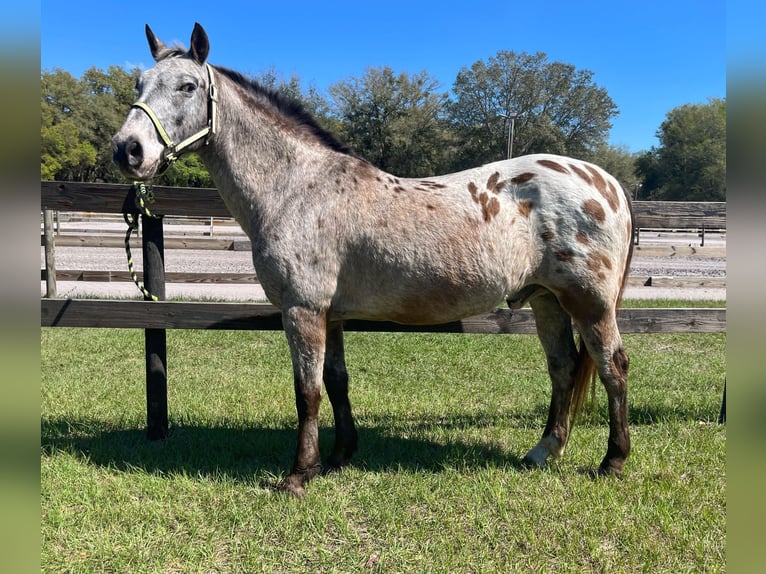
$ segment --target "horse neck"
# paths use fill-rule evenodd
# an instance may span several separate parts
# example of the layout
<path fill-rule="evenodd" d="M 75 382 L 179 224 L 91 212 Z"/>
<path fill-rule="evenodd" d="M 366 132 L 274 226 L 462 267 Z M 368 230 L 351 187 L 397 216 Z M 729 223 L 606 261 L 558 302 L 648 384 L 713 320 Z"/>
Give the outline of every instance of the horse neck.
<path fill-rule="evenodd" d="M 227 207 L 238 222 L 251 237 L 257 232 L 256 225 L 269 219 L 271 213 L 280 213 L 282 205 L 294 201 L 294 195 L 301 190 L 286 183 L 294 179 L 293 175 L 316 153 L 332 154 L 331 150 L 323 150 L 318 146 L 301 141 L 299 131 L 271 105 L 219 74 L 218 129 L 211 143 L 200 152 L 200 156 L 208 169 Z"/>

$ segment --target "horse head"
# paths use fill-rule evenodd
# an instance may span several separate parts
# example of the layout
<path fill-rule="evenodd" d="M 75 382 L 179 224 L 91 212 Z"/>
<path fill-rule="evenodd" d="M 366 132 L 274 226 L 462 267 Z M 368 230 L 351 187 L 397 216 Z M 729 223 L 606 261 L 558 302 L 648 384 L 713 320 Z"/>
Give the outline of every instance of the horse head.
<path fill-rule="evenodd" d="M 202 26 L 196 22 L 192 33 L 189 51 L 179 47 L 167 47 L 146 25 L 146 34 L 151 54 L 157 64 L 141 74 L 137 82 L 138 98 L 131 108 L 122 126 L 112 139 L 113 159 L 125 176 L 132 179 L 148 180 L 161 173 L 183 153 L 198 150 L 209 141 L 216 128 L 216 90 L 212 68 L 206 61 L 209 51 L 209 40 Z"/>

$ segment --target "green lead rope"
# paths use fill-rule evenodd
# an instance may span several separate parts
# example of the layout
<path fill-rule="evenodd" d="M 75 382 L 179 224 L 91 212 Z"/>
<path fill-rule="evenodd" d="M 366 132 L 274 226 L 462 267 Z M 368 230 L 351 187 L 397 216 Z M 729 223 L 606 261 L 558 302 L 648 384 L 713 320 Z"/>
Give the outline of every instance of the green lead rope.
<path fill-rule="evenodd" d="M 139 215 L 134 214 L 124 213 L 123 215 L 128 228 L 124 241 L 130 277 L 144 296 L 146 300 L 157 301 L 159 300 L 157 296 L 151 293 L 139 279 L 134 269 L 133 261 L 130 246 L 130 237 L 134 230 L 138 235 L 139 225 Z M 162 217 L 153 213 L 149 210 L 146 204 L 154 201 L 153 192 L 142 182 L 135 182 L 133 186 L 136 196 L 136 200 L 137 206 L 143 215 L 158 219 Z"/>

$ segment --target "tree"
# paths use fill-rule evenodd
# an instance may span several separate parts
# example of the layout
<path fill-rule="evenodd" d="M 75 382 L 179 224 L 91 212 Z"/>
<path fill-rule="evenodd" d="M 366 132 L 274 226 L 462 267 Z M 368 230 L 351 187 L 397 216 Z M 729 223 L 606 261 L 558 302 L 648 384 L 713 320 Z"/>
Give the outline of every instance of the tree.
<path fill-rule="evenodd" d="M 638 158 L 636 172 L 642 181 L 641 199 L 662 200 L 715 201 L 726 201 L 726 105 L 724 99 L 712 99 L 706 104 L 688 104 L 671 109 L 657 133 L 661 146 L 653 147 Z"/>
<path fill-rule="evenodd" d="M 87 106 L 85 112 L 85 121 L 86 137 L 97 150 L 97 161 L 88 179 L 93 181 L 100 180 L 106 181 L 121 177 L 112 160 L 111 138 L 118 131 L 137 96 L 135 86 L 138 73 L 137 68 L 129 72 L 118 66 L 110 66 L 106 72 L 94 67 L 85 71 L 81 79 L 87 99 Z"/>
<path fill-rule="evenodd" d="M 91 181 L 118 181 L 119 175 L 112 162 L 111 137 L 118 130 L 135 98 L 135 80 L 137 71 L 129 72 L 113 65 L 107 72 L 94 68 L 87 70 L 81 79 L 77 80 L 67 72 L 59 69 L 41 74 L 41 177 L 48 179 Z"/>
<path fill-rule="evenodd" d="M 630 152 L 627 146 L 615 146 L 606 144 L 597 148 L 588 154 L 583 158 L 600 166 L 617 179 L 625 190 L 634 198 L 637 190 L 640 186 L 639 178 L 635 174 L 636 161 L 637 155 Z"/>
<path fill-rule="evenodd" d="M 196 153 L 190 153 L 182 156 L 173 163 L 167 171 L 157 178 L 157 184 L 174 187 L 214 187 L 214 183 L 206 168 L 199 157 Z"/>
<path fill-rule="evenodd" d="M 40 114 L 40 176 L 44 179 L 76 179 L 75 174 L 79 174 L 81 169 L 95 162 L 95 150 L 87 150 L 87 142 L 81 129 L 83 112 L 86 107 L 86 97 L 81 85 L 68 71 L 56 70 L 52 72 L 43 72 L 40 78 L 41 107 Z"/>
<path fill-rule="evenodd" d="M 617 107 L 605 90 L 593 83 L 593 73 L 561 62 L 549 62 L 543 53 L 532 54 L 501 51 L 486 61 L 477 61 L 469 68 L 462 68 L 453 85 L 454 98 L 449 107 L 452 124 L 461 147 L 454 168 L 458 169 L 506 158 L 510 114 L 516 113 L 513 149 L 515 155 L 544 152 L 584 157 L 605 143 L 612 119 L 617 113 Z"/>
<path fill-rule="evenodd" d="M 339 121 L 340 137 L 359 154 L 381 169 L 397 175 L 414 177 L 432 175 L 443 169 L 446 138 L 445 124 L 442 117 L 443 104 L 446 100 L 446 94 L 437 94 L 439 83 L 425 72 L 411 75 L 404 73 L 397 75 L 388 67 L 368 69 L 363 78 L 353 78 L 331 86 L 328 90 L 333 102 L 333 114 Z"/>

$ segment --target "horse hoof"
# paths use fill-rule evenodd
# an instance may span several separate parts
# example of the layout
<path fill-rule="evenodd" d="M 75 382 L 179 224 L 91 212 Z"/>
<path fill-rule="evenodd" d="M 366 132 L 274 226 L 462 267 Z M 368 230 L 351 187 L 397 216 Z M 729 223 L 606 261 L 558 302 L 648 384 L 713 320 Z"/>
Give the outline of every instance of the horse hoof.
<path fill-rule="evenodd" d="M 597 472 L 598 476 L 612 476 L 616 478 L 622 478 L 622 469 L 624 461 L 620 460 L 612 460 L 610 461 L 604 460 L 599 467 Z"/>
<path fill-rule="evenodd" d="M 302 499 L 305 495 L 305 490 L 302 477 L 299 475 L 290 475 L 281 482 L 277 487 L 278 491 L 287 493 L 297 497 Z"/>
<path fill-rule="evenodd" d="M 547 460 L 549 453 L 538 445 L 537 445 L 526 454 L 522 460 L 522 464 L 524 467 L 533 469 L 538 468 L 546 468 Z"/>
<path fill-rule="evenodd" d="M 331 472 L 340 471 L 344 467 L 350 463 L 350 457 L 343 454 L 332 453 L 329 457 L 323 464 L 322 469 L 322 474 L 327 474 Z"/>

